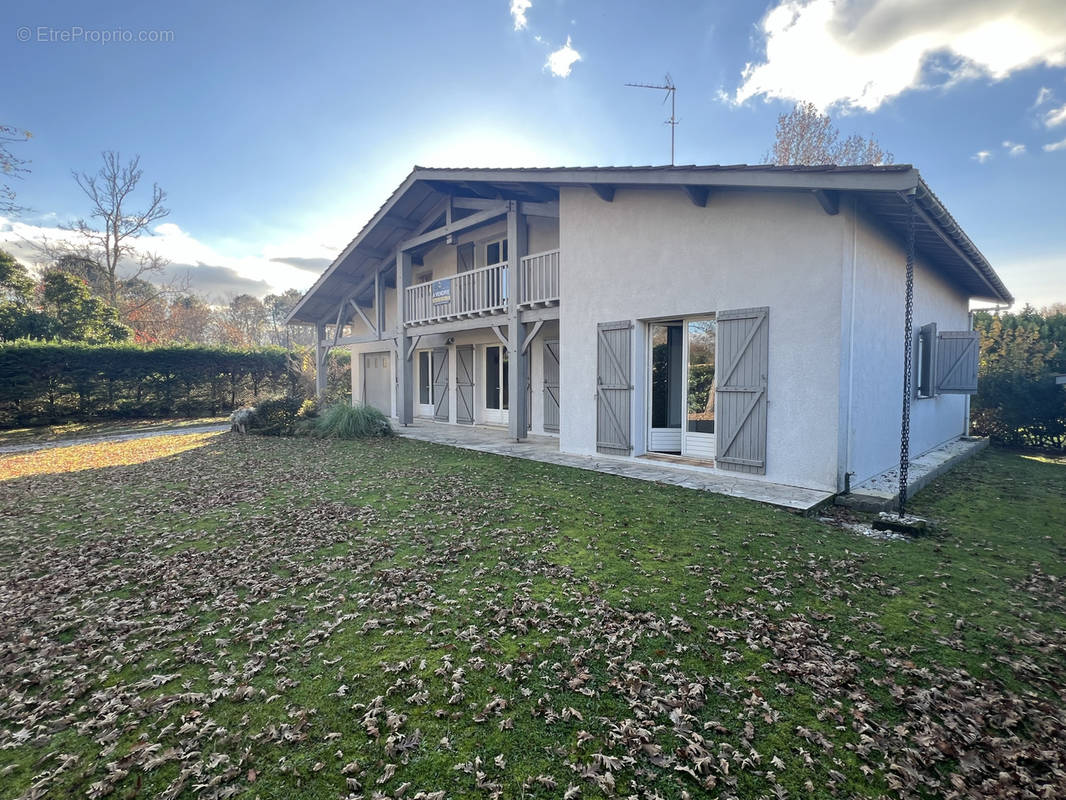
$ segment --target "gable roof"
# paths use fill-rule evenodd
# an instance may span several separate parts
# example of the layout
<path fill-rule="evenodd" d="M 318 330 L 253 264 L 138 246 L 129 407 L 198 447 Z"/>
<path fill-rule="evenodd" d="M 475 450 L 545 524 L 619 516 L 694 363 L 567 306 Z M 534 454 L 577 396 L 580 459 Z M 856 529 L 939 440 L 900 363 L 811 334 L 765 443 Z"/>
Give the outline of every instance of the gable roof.
<path fill-rule="evenodd" d="M 400 242 L 411 236 L 412 225 L 434 212 L 448 192 L 467 197 L 498 198 L 533 202 L 557 199 L 562 187 L 627 188 L 758 189 L 847 193 L 857 199 L 861 207 L 904 239 L 912 195 L 917 213 L 915 232 L 917 251 L 972 297 L 1011 304 L 1014 299 L 988 262 L 911 164 L 840 166 L 831 165 L 807 166 L 748 165 L 510 168 L 434 168 L 416 166 L 292 310 L 285 322 L 316 323 L 336 312 L 337 299 L 349 292 L 371 267 L 390 260 Z"/>

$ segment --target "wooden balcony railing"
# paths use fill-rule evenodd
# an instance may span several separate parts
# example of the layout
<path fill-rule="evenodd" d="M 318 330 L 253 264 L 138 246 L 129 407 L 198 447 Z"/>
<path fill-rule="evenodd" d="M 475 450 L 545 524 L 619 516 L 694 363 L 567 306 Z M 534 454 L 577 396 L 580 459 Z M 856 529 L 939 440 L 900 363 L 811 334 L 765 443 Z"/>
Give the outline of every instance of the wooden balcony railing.
<path fill-rule="evenodd" d="M 528 307 L 557 304 L 559 300 L 559 249 L 524 256 L 520 261 L 518 305 Z"/>
<path fill-rule="evenodd" d="M 421 324 L 447 319 L 505 312 L 507 307 L 506 262 L 461 273 L 440 280 L 414 285 L 406 289 L 405 306 L 405 324 Z"/>
<path fill-rule="evenodd" d="M 407 287 L 405 291 L 405 325 L 419 325 L 451 319 L 498 314 L 506 312 L 508 304 L 508 262 L 494 265 Z M 520 260 L 518 278 L 518 305 L 527 308 L 554 305 L 559 302 L 559 249 L 528 255 Z"/>

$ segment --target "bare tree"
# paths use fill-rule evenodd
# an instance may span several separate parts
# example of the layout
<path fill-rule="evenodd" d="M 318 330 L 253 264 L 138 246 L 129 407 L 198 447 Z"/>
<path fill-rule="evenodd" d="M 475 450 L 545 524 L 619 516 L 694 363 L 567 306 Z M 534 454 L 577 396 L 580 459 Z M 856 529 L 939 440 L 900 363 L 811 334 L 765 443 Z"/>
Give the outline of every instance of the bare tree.
<path fill-rule="evenodd" d="M 102 154 L 104 164 L 95 175 L 73 172 L 73 177 L 91 203 L 90 220 L 80 219 L 67 229 L 80 234 L 85 249 L 100 266 L 106 281 L 107 300 L 117 309 L 122 281 L 141 279 L 147 274 L 160 272 L 168 262 L 156 256 L 135 256 L 134 241 L 150 231 L 150 226 L 170 213 L 163 203 L 167 195 L 157 184 L 153 184 L 151 198 L 141 210 L 131 210 L 132 197 L 142 176 L 138 155 L 123 165 L 117 152 L 107 151 Z M 126 274 L 119 276 L 120 264 L 133 261 L 134 265 Z"/>
<path fill-rule="evenodd" d="M 868 138 L 854 134 L 842 139 L 839 130 L 834 126 L 830 117 L 820 112 L 813 103 L 798 103 L 790 113 L 779 115 L 775 140 L 766 160 L 777 165 L 822 165 L 826 164 L 845 165 L 881 165 L 893 163 L 893 155 L 883 150 L 872 135 Z"/>
<path fill-rule="evenodd" d="M 28 161 L 14 155 L 9 149 L 8 145 L 28 141 L 32 135 L 29 131 L 6 125 L 0 125 L 0 171 L 5 179 L 4 183 L 0 184 L 0 214 L 7 216 L 13 216 L 27 210 L 15 202 L 15 191 L 5 180 L 21 178 L 24 173 L 28 172 L 26 165 Z"/>

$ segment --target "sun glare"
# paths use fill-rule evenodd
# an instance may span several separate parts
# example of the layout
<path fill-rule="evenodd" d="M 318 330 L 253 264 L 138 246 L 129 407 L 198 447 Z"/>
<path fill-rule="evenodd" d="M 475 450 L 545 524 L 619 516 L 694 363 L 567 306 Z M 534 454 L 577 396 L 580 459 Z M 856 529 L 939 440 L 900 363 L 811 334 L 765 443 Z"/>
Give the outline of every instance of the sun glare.
<path fill-rule="evenodd" d="M 28 476 L 66 473 L 92 469 L 144 463 L 204 446 L 219 432 L 155 436 L 116 442 L 107 442 L 40 449 L 31 452 L 0 456 L 0 482 Z"/>

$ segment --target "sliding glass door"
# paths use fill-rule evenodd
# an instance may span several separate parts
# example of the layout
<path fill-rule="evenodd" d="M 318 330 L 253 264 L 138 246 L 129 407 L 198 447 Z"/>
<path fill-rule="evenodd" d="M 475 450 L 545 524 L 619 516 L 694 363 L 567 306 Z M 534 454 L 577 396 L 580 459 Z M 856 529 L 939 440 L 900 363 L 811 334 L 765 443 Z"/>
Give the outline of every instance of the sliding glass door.
<path fill-rule="evenodd" d="M 705 461 L 713 460 L 715 450 L 714 408 L 716 324 L 713 318 L 691 318 L 677 321 L 659 322 L 649 324 L 650 347 L 649 392 L 649 429 L 647 449 L 652 452 L 667 453 Z"/>

